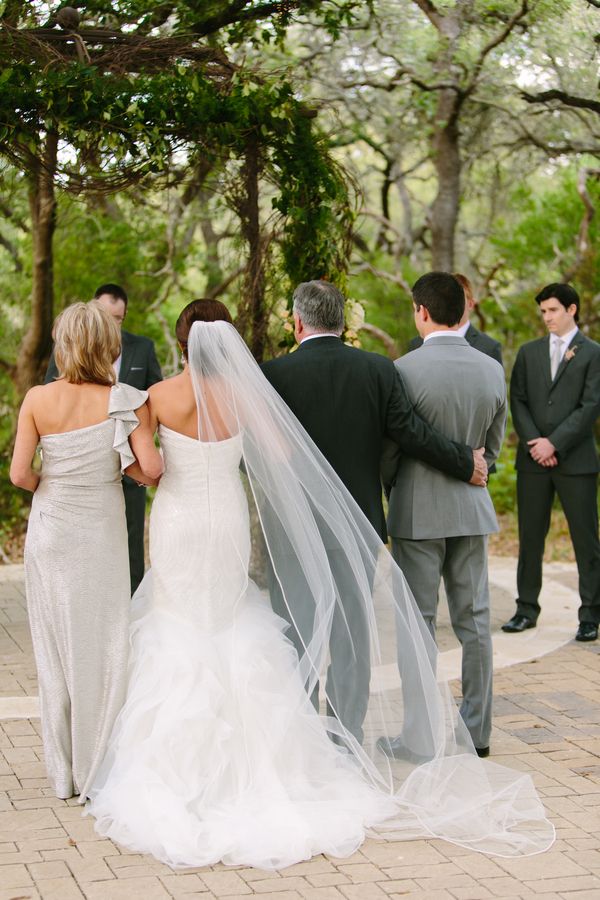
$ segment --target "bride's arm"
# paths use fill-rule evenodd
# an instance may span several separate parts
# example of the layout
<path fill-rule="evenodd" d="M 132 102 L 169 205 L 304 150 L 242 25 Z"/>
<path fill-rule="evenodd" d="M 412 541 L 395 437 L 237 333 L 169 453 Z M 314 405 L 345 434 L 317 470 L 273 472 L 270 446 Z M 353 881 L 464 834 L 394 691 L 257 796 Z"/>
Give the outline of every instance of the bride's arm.
<path fill-rule="evenodd" d="M 40 436 L 33 415 L 33 395 L 35 391 L 39 391 L 41 387 L 31 388 L 25 397 L 19 415 L 14 450 L 10 468 L 10 480 L 16 486 L 30 491 L 35 492 L 40 480 L 40 475 L 34 471 L 31 465 L 38 445 Z"/>
<path fill-rule="evenodd" d="M 164 464 L 162 456 L 155 446 L 150 413 L 145 403 L 135 411 L 140 424 L 131 434 L 129 440 L 137 461 L 126 469 L 125 473 L 132 478 L 142 484 L 149 485 L 157 485 L 164 470 Z"/>

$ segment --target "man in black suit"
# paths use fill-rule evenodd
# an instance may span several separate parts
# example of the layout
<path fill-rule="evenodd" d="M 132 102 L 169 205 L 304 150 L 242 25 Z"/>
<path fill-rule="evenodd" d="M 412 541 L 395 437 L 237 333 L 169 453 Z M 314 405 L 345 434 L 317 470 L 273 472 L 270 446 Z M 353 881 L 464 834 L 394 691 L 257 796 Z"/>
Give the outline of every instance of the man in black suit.
<path fill-rule="evenodd" d="M 296 339 L 300 345 L 294 353 L 271 360 L 263 365 L 263 372 L 299 420 L 346 486 L 383 541 L 387 540 L 380 476 L 380 463 L 384 438 L 389 437 L 396 441 L 404 453 L 415 456 L 457 478 L 479 485 L 485 485 L 487 470 L 481 452 L 451 441 L 433 429 L 414 412 L 402 381 L 391 360 L 378 354 L 346 346 L 340 339 L 344 324 L 344 298 L 336 287 L 326 281 L 312 281 L 300 285 L 294 293 L 293 309 Z M 330 640 L 331 662 L 327 678 L 327 696 L 333 699 L 337 716 L 360 742 L 362 738 L 362 724 L 368 703 L 370 670 L 367 652 L 354 654 L 348 647 L 347 629 L 334 617 Z M 351 624 L 355 644 L 364 648 L 368 626 L 361 614 L 362 602 L 345 591 L 343 612 Z M 273 605 L 278 614 L 285 615 L 285 607 L 275 584 L 271 592 Z M 298 634 L 290 635 L 299 647 Z M 335 557 L 330 553 L 331 564 L 335 569 Z"/>
<path fill-rule="evenodd" d="M 465 309 L 457 330 L 457 334 L 465 338 L 471 346 L 494 359 L 502 365 L 502 354 L 501 343 L 475 328 L 469 321 L 469 317 L 475 306 L 475 300 L 471 283 L 468 278 L 460 273 L 453 273 L 456 280 L 462 285 L 465 296 Z M 416 349 L 423 345 L 423 339 L 419 336 L 415 336 L 409 343 L 408 352 Z"/>
<path fill-rule="evenodd" d="M 536 298 L 550 336 L 524 344 L 519 350 L 511 378 L 511 407 L 514 425 L 519 437 L 516 465 L 520 548 L 517 575 L 518 598 L 516 615 L 501 628 L 507 632 L 520 632 L 535 626 L 540 610 L 538 599 L 542 582 L 542 564 L 545 538 L 548 531 L 554 494 L 558 494 L 567 519 L 577 561 L 581 602 L 576 640 L 596 641 L 600 619 L 600 543 L 598 535 L 597 484 L 599 461 L 592 428 L 600 412 L 600 345 L 584 336 L 577 327 L 579 300 L 577 292 L 569 284 L 553 283 L 544 288 Z"/>
<path fill-rule="evenodd" d="M 157 360 L 154 345 L 150 339 L 121 330 L 122 352 L 114 364 L 118 380 L 141 390 L 146 390 L 153 384 L 162 380 L 161 369 Z M 146 490 L 126 475 L 122 478 L 126 510 L 128 537 L 131 585 L 131 593 L 135 592 L 144 575 L 144 538 Z M 121 327 L 126 315 L 128 303 L 128 298 L 124 289 L 116 284 L 109 283 L 99 286 L 94 295 L 94 299 L 104 306 Z M 52 352 L 44 382 L 47 383 L 59 376 Z"/>

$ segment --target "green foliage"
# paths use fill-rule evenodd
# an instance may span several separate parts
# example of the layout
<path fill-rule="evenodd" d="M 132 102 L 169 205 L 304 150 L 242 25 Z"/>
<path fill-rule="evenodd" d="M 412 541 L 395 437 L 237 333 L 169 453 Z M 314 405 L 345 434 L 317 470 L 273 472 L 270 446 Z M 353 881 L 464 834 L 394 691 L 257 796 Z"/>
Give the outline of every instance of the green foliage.
<path fill-rule="evenodd" d="M 349 249 L 347 241 L 353 221 L 353 213 L 348 202 L 348 193 L 344 176 L 329 156 L 325 140 L 320 141 L 320 154 L 310 152 L 314 142 L 309 120 L 302 120 L 295 122 L 295 129 L 273 149 L 273 165 L 278 170 L 281 187 L 280 195 L 272 203 L 286 218 L 287 223 L 282 244 L 282 251 L 285 271 L 292 286 L 307 279 L 326 278 L 343 287 Z"/>
<path fill-rule="evenodd" d="M 225 94 L 205 73 L 181 64 L 176 70 L 149 75 L 119 76 L 74 62 L 61 68 L 30 72 L 24 64 L 16 64 L 2 73 L 3 89 L 0 95 L 0 150 L 27 165 L 30 154 L 35 154 L 41 133 L 51 126 L 84 158 L 107 159 L 106 174 L 114 173 L 117 187 L 121 170 L 140 176 L 169 170 L 174 149 L 219 160 L 244 157 L 250 136 L 257 135 L 280 193 L 273 204 L 284 216 L 283 262 L 291 282 L 319 273 L 336 279 L 345 267 L 345 240 L 352 221 L 344 177 L 329 155 L 326 142 L 285 80 L 260 82 L 239 73 Z M 73 176 L 67 162 L 64 177 Z"/>
<path fill-rule="evenodd" d="M 363 305 L 366 313 L 366 321 L 383 330 L 393 338 L 401 355 L 406 351 L 409 342 L 416 334 L 410 296 L 400 285 L 367 271 L 350 276 L 348 286 L 348 295 Z M 390 265 L 386 254 L 381 251 L 372 257 L 373 265 L 376 271 L 389 271 L 390 275 L 395 275 L 394 267 Z M 360 338 L 362 348 L 381 353 L 385 351 L 380 341 L 361 331 Z M 401 273 L 410 285 L 415 279 L 414 274 L 409 265 L 405 265 Z"/>
<path fill-rule="evenodd" d="M 577 192 L 578 167 L 558 168 L 515 186 L 509 194 L 509 206 L 519 210 L 518 223 L 498 221 L 498 233 L 491 241 L 504 254 L 509 255 L 515 269 L 523 276 L 537 277 L 543 267 L 545 280 L 550 281 L 560 274 L 558 269 L 548 271 L 548 261 L 555 258 L 563 264 L 573 260 L 576 250 L 575 240 L 584 211 L 582 202 Z M 592 182 L 588 188 L 594 204 L 600 203 L 600 183 Z M 598 224 L 592 222 L 591 244 L 598 247 Z"/>
<path fill-rule="evenodd" d="M 12 487 L 9 480 L 9 472 L 16 421 L 14 392 L 10 380 L 5 373 L 0 373 L 0 442 L 0 548 L 4 545 L 7 537 L 23 528 L 29 506 L 24 495 Z"/>
<path fill-rule="evenodd" d="M 512 513 L 516 508 L 516 474 L 515 463 L 516 443 L 509 424 L 507 431 L 507 438 L 504 443 L 498 460 L 496 464 L 496 472 L 490 475 L 488 487 L 497 514 Z"/>

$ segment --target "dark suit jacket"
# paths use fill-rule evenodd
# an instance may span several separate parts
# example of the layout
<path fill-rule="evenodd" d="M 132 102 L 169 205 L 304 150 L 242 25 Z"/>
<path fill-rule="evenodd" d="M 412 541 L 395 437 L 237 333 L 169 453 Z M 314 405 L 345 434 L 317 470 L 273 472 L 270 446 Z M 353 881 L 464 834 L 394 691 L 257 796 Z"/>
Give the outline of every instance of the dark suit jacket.
<path fill-rule="evenodd" d="M 517 470 L 527 472 L 539 472 L 544 470 L 529 455 L 527 441 L 542 436 L 548 438 L 556 448 L 559 464 L 554 470 L 564 475 L 591 474 L 599 471 L 599 462 L 592 428 L 600 412 L 600 345 L 578 331 L 568 348 L 575 353 L 571 359 L 564 358 L 552 382 L 550 372 L 549 336 L 525 344 L 519 350 L 511 376 L 511 408 L 514 426 L 519 438 L 516 463 Z"/>
<path fill-rule="evenodd" d="M 500 342 L 492 338 L 488 335 L 480 331 L 470 324 L 464 336 L 468 343 L 473 347 L 494 359 L 502 365 L 502 350 Z M 423 345 L 423 340 L 419 335 L 410 340 L 408 348 L 408 352 L 416 349 Z"/>
<path fill-rule="evenodd" d="M 337 337 L 320 337 L 303 342 L 295 352 L 263 364 L 264 374 L 302 424 L 339 476 L 383 540 L 387 539 L 380 478 L 380 461 L 384 438 L 388 436 L 398 443 L 403 452 L 421 459 L 457 478 L 468 481 L 474 471 L 471 449 L 447 439 L 434 430 L 414 413 L 403 383 L 391 360 L 380 355 L 345 346 Z"/>
<path fill-rule="evenodd" d="M 121 334 L 122 338 L 122 353 L 119 377 L 119 381 L 137 388 L 141 390 L 145 390 L 155 383 L 162 380 L 162 376 L 160 366 L 157 360 L 153 342 L 149 338 L 135 335 L 123 330 Z M 59 375 L 54 358 L 54 352 L 52 352 L 45 378 L 43 383 L 48 383 L 52 381 Z"/>

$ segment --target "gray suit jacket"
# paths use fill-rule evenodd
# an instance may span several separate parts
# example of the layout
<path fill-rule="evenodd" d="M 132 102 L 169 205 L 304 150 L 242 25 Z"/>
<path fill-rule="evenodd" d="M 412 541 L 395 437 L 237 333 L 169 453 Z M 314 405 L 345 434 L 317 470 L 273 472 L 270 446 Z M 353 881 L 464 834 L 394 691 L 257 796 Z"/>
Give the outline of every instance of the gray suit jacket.
<path fill-rule="evenodd" d="M 487 334 L 478 330 L 470 323 L 464 337 L 471 346 L 494 359 L 502 365 L 502 348 L 500 342 L 491 337 Z M 415 336 L 410 341 L 408 347 L 408 353 L 423 346 L 423 339 L 419 336 Z"/>
<path fill-rule="evenodd" d="M 488 466 L 496 460 L 502 443 L 506 421 L 506 388 L 503 371 L 496 361 L 474 349 L 460 336 L 432 337 L 419 349 L 397 360 L 395 364 L 403 379 L 416 412 L 450 439 L 462 441 L 473 447 L 485 446 Z M 389 502 L 388 531 L 393 538 L 419 539 L 488 534 L 498 530 L 494 508 L 488 490 L 453 480 L 417 459 L 401 458 Z M 395 448 L 387 444 L 384 456 L 393 456 Z"/>

